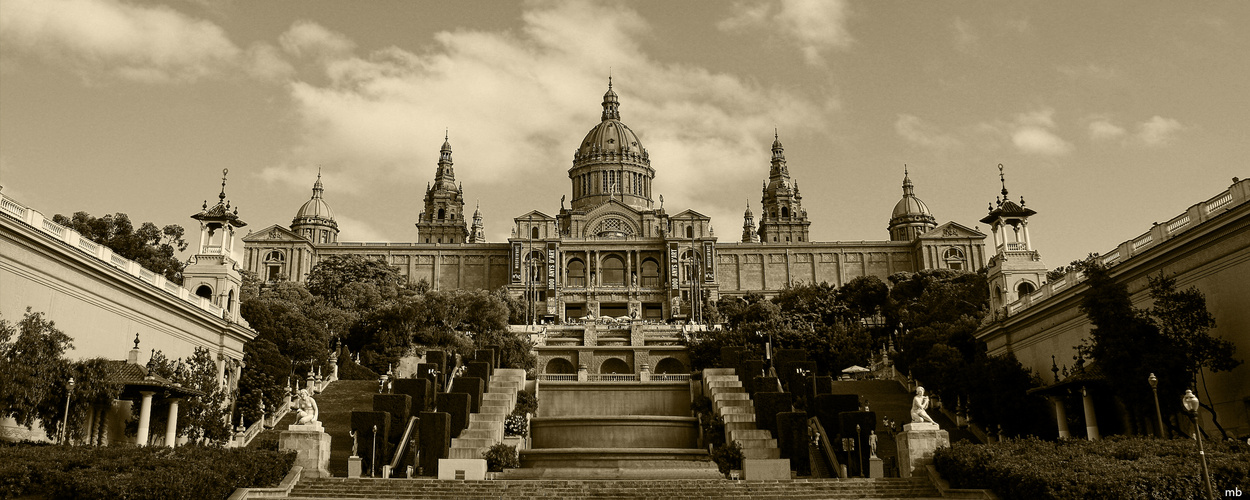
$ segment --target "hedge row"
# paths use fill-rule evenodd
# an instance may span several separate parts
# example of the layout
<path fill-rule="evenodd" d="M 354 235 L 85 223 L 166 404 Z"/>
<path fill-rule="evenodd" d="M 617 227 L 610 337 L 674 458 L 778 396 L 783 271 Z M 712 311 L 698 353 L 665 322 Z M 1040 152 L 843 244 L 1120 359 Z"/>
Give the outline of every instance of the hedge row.
<path fill-rule="evenodd" d="M 0 445 L 0 498 L 28 496 L 52 499 L 119 499 L 136 500 L 176 498 L 198 500 L 221 500 L 227 498 L 237 487 L 275 487 L 292 467 L 295 457 L 294 452 L 285 452 L 193 446 L 186 446 L 173 449 L 165 447 L 74 447 L 33 444 Z"/>
<path fill-rule="evenodd" d="M 938 472 L 956 488 L 983 488 L 991 490 L 1005 500 L 1022 499 L 1078 499 L 1205 498 L 1200 459 L 1196 442 L 1183 439 L 1165 440 L 1118 436 L 1098 441 L 1077 440 L 1045 441 L 1035 438 L 1019 439 L 983 445 L 961 442 L 935 452 L 934 464 Z M 1250 492 L 1250 446 L 1237 442 L 1206 443 L 1207 462 L 1216 494 L 1221 495 L 1227 488 Z"/>

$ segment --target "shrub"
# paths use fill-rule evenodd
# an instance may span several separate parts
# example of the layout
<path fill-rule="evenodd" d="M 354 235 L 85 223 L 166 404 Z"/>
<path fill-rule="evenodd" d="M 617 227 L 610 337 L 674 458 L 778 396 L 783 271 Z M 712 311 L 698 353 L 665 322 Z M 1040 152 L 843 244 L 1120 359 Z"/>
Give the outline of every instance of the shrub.
<path fill-rule="evenodd" d="M 516 395 L 516 403 L 512 413 L 524 415 L 527 414 L 536 414 L 539 406 L 539 401 L 537 397 L 534 393 L 527 391 L 519 391 Z"/>
<path fill-rule="evenodd" d="M 512 436 L 519 436 L 523 437 L 527 435 L 527 417 L 523 414 L 519 414 L 514 412 L 506 418 L 504 423 L 505 431 L 505 435 Z"/>
<path fill-rule="evenodd" d="M 519 457 L 515 447 L 500 443 L 493 446 L 483 453 L 483 458 L 487 461 L 488 472 L 501 472 L 506 468 L 516 468 L 520 467 Z"/>
<path fill-rule="evenodd" d="M 222 500 L 239 487 L 264 487 L 276 485 L 290 469 L 295 457 L 294 453 L 284 452 L 192 446 L 173 449 L 162 447 L 74 447 L 24 444 L 0 447 L 0 498 L 27 496 L 52 499 L 106 499 L 123 498 L 139 500 L 173 498 L 197 500 Z"/>
<path fill-rule="evenodd" d="M 739 443 L 737 441 L 727 444 L 723 444 L 713 449 L 711 454 L 711 458 L 717 465 L 720 473 L 728 475 L 731 470 L 741 470 L 744 457 Z"/>
<path fill-rule="evenodd" d="M 952 447 L 937 450 L 934 457 L 935 468 L 957 488 L 990 488 L 1003 499 L 1068 499 L 1091 498 L 1120 499 L 1153 498 L 1196 498 L 1205 496 L 1196 443 L 1186 439 L 1164 440 L 1118 436 L 1098 441 L 1072 440 L 1053 442 L 1030 438 L 983 445 L 956 443 Z M 1212 482 L 1218 488 L 1250 488 L 1250 448 L 1242 443 L 1208 443 L 1206 451 Z"/>

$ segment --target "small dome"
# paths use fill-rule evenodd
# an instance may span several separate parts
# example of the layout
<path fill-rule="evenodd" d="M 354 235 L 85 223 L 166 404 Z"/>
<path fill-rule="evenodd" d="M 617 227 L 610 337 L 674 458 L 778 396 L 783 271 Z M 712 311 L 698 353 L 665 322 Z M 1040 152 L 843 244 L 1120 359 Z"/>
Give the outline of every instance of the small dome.
<path fill-rule="evenodd" d="M 926 204 L 921 200 L 913 195 L 903 197 L 896 205 L 893 210 L 892 219 L 896 218 L 912 216 L 924 216 L 933 217 Z"/>
<path fill-rule="evenodd" d="M 588 158 L 598 155 L 632 156 L 636 158 L 640 155 L 646 164 L 646 152 L 637 136 L 630 128 L 620 121 L 619 104 L 619 98 L 612 88 L 611 80 L 609 78 L 609 90 L 604 94 L 602 121 L 591 129 L 580 144 L 575 155 L 575 159 Z"/>
<path fill-rule="evenodd" d="M 324 190 L 320 177 L 318 173 L 318 178 L 313 188 L 312 198 L 302 205 L 293 220 L 293 225 L 310 224 L 315 224 L 319 223 L 337 227 L 331 208 L 324 200 L 322 196 Z"/>

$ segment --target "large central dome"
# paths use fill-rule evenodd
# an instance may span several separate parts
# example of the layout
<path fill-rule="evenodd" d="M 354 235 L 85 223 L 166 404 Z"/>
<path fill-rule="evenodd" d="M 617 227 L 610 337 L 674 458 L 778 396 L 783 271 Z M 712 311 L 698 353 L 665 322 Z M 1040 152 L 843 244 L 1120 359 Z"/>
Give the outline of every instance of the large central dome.
<path fill-rule="evenodd" d="M 604 96 L 601 122 L 594 126 L 585 136 L 574 155 L 573 167 L 569 173 L 573 186 L 572 208 L 577 209 L 586 209 L 612 199 L 641 208 L 651 208 L 650 184 L 655 174 L 649 163 L 649 155 L 636 134 L 620 120 L 618 97 L 609 78 L 609 88 Z"/>

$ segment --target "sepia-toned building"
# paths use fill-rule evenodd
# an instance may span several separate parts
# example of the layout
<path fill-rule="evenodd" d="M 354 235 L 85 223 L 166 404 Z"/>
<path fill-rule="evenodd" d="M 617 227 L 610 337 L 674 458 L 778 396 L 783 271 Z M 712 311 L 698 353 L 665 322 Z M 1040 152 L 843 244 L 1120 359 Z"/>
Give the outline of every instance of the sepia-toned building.
<path fill-rule="evenodd" d="M 275 224 L 245 237 L 245 267 L 266 280 L 303 280 L 314 264 L 331 255 L 356 254 L 393 264 L 413 283 L 427 281 L 433 289 L 507 289 L 514 295 L 531 297 L 540 304 L 538 317 L 554 323 L 590 315 L 652 320 L 699 319 L 698 296 L 710 300 L 753 292 L 771 295 L 795 283 L 827 282 L 839 286 L 855 278 L 939 268 L 977 270 L 987 265 L 983 233 L 954 222 L 938 224 L 905 171 L 902 196 L 887 219 L 888 240 L 841 242 L 810 242 L 809 226 L 823 218 L 804 209 L 797 181 L 792 177 L 777 133 L 763 184 L 759 222 L 747 207 L 741 242 L 721 242 L 713 232 L 711 219 L 694 209 L 670 210 L 651 188 L 657 171 L 639 136 L 621 120 L 619 97 L 609 82 L 600 119 L 577 145 L 568 174 L 571 185 L 555 215 L 534 210 L 514 217 L 508 242 L 484 243 L 480 210 L 466 219 L 464 187 L 455 182 L 451 142 L 446 138 L 440 151 L 433 182 L 427 189 L 414 243 L 338 242 L 338 229 L 318 177 L 310 200 L 300 208 L 290 226 Z"/>

